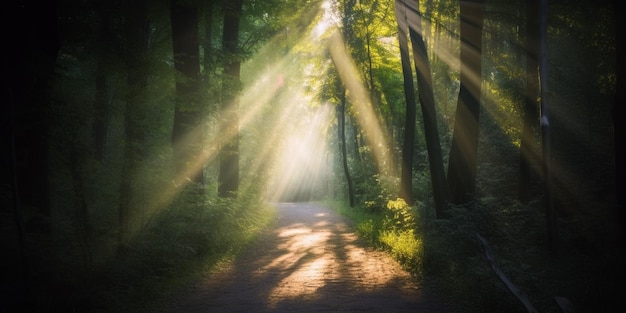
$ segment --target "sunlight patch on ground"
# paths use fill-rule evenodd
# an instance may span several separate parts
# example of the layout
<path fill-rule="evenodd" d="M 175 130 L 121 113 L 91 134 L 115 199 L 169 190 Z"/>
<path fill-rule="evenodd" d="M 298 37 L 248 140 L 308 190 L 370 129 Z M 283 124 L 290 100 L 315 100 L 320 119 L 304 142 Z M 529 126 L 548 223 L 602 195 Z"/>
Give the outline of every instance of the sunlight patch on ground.
<path fill-rule="evenodd" d="M 356 291 L 361 292 L 372 291 L 391 282 L 394 277 L 389 275 L 389 269 L 380 268 L 386 264 L 372 258 L 371 253 L 355 244 L 359 237 L 344 224 L 329 221 L 327 214 L 313 214 L 320 220 L 309 226 L 300 223 L 277 229 L 277 234 L 283 241 L 278 247 L 282 254 L 269 261 L 267 265 L 261 268 L 257 273 L 260 277 L 270 272 L 289 273 L 269 290 L 267 304 L 269 308 L 276 308 L 284 301 L 299 299 L 312 300 L 319 296 L 318 290 L 330 284 L 345 283 L 347 276 L 353 277 L 350 281 L 358 285 L 346 285 L 346 292 Z"/>

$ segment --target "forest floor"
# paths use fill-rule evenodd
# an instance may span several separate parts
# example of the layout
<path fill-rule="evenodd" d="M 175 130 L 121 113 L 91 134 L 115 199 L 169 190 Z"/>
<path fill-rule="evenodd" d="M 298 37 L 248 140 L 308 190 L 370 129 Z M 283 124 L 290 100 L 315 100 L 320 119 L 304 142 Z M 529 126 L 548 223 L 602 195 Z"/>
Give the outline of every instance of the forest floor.
<path fill-rule="evenodd" d="M 330 209 L 314 203 L 286 203 L 278 205 L 278 217 L 274 226 L 265 231 L 234 261 L 210 274 L 181 298 L 174 301 L 166 311 L 179 313 L 222 312 L 386 312 L 392 313 L 409 312 L 456 312 L 452 305 L 435 295 L 407 272 L 385 252 L 375 249 L 357 236 L 346 219 Z"/>

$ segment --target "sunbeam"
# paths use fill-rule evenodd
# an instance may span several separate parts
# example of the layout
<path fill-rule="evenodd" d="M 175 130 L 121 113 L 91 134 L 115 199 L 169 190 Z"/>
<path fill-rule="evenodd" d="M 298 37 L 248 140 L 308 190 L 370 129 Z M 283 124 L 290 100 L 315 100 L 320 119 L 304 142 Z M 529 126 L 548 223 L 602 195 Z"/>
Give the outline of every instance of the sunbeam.
<path fill-rule="evenodd" d="M 303 111 L 306 115 L 306 108 L 299 107 L 292 119 L 299 115 L 300 121 L 291 127 L 280 144 L 281 152 L 277 157 L 275 165 L 276 171 L 270 186 L 271 194 L 270 198 L 274 200 L 292 201 L 299 200 L 308 200 L 318 191 L 326 185 L 330 169 L 326 160 L 326 156 L 328 152 L 327 141 L 332 111 L 328 105 L 323 105 L 313 109 L 303 119 Z"/>
<path fill-rule="evenodd" d="M 389 154 L 389 149 L 386 138 L 389 138 L 381 126 L 375 113 L 370 98 L 369 93 L 364 84 L 353 60 L 346 50 L 344 41 L 340 33 L 335 32 L 331 37 L 328 43 L 330 54 L 342 82 L 346 90 L 347 96 L 355 109 L 355 116 L 368 141 L 371 148 L 372 154 L 379 171 L 388 174 L 393 177 L 396 177 L 395 167 Z"/>

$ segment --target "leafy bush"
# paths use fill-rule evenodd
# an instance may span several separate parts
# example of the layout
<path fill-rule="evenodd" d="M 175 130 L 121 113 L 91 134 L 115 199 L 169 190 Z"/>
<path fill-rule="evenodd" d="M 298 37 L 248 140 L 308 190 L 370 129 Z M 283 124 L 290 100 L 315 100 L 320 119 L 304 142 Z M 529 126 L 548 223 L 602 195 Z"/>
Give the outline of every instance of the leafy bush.
<path fill-rule="evenodd" d="M 188 286 L 190 281 L 197 279 L 210 268 L 222 260 L 230 258 L 235 255 L 264 227 L 274 218 L 273 208 L 261 200 L 258 195 L 247 195 L 237 199 L 219 198 L 214 195 L 207 195 L 190 188 L 180 194 L 170 206 L 154 218 L 150 226 L 137 236 L 124 253 L 115 258 L 103 269 L 99 272 L 93 281 L 92 292 L 98 293 L 99 305 L 111 311 L 122 312 L 154 311 L 159 305 L 154 299 L 168 300 L 171 295 Z"/>

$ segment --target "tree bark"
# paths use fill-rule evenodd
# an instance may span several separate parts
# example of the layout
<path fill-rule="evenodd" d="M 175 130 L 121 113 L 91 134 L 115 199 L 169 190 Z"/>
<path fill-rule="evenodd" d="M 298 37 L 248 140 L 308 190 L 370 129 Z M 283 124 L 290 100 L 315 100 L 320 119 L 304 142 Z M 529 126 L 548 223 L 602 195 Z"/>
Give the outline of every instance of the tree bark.
<path fill-rule="evenodd" d="M 218 194 L 221 197 L 236 197 L 239 187 L 239 120 L 238 115 L 240 79 L 240 57 L 238 52 L 239 36 L 239 24 L 243 0 L 233 0 L 225 3 L 224 12 L 223 32 L 224 68 L 224 76 L 222 90 L 222 101 L 220 107 L 221 111 L 220 134 L 223 139 L 219 155 Z"/>
<path fill-rule="evenodd" d="M 481 82 L 482 27 L 484 14 L 484 0 L 461 1 L 460 18 L 461 52 L 460 50 L 461 68 L 460 88 L 455 118 L 455 122 L 449 160 L 448 173 L 448 179 L 452 203 L 461 204 L 471 201 L 474 197 L 476 182 L 477 156 L 479 133 L 479 121 Z"/>
<path fill-rule="evenodd" d="M 448 201 L 448 192 L 444 169 L 437 123 L 436 108 L 434 97 L 430 66 L 425 44 L 422 35 L 421 20 L 418 1 L 403 2 L 406 7 L 409 34 L 412 46 L 414 63 L 417 77 L 418 95 L 424 122 L 424 130 L 428 153 L 429 165 L 436 211 L 436 216 L 440 218 L 444 216 Z"/>
<path fill-rule="evenodd" d="M 203 183 L 203 166 L 195 163 L 193 158 L 197 156 L 202 137 L 200 131 L 195 130 L 199 126 L 203 110 L 199 100 L 200 78 L 199 37 L 198 8 L 184 5 L 177 0 L 171 0 L 171 21 L 174 62 L 175 68 L 180 75 L 176 80 L 176 101 L 171 141 L 173 149 L 175 169 L 179 182 L 188 180 L 198 183 Z"/>
<path fill-rule="evenodd" d="M 338 117 L 338 127 L 339 137 L 341 148 L 343 170 L 345 175 L 348 188 L 349 203 L 350 207 L 355 207 L 355 199 L 353 182 L 350 173 L 348 165 L 347 154 L 346 140 L 345 131 L 345 121 L 346 117 L 345 115 L 346 99 L 345 90 L 341 87 L 342 96 L 341 97 L 341 103 L 338 107 L 339 116 Z"/>
<path fill-rule="evenodd" d="M 104 66 L 101 60 L 98 60 L 96 67 L 96 77 L 94 107 L 93 133 L 94 157 L 95 160 L 101 163 L 104 161 L 105 157 L 107 135 L 108 121 L 107 99 L 106 95 L 108 90 Z"/>
<path fill-rule="evenodd" d="M 625 150 L 623 146 L 625 137 L 624 130 L 626 113 L 623 106 L 626 105 L 626 82 L 625 78 L 626 72 L 623 53 L 625 52 L 624 45 L 624 36 L 620 35 L 624 28 L 624 21 L 621 16 L 621 12 L 617 10 L 619 2 L 614 0 L 614 7 L 616 26 L 616 47 L 617 65 L 616 69 L 617 73 L 616 92 L 612 111 L 614 138 L 615 164 L 616 172 L 616 215 L 619 231 L 618 238 L 622 248 L 626 243 L 626 213 L 624 210 L 624 191 L 626 188 L 624 181 L 626 177 L 626 168 L 623 163 L 626 158 Z"/>
<path fill-rule="evenodd" d="M 558 251 L 558 234 L 556 210 L 554 205 L 552 176 L 551 155 L 551 143 L 550 120 L 547 59 L 547 0 L 540 0 L 540 45 L 539 66 L 540 88 L 541 129 L 542 145 L 543 167 L 544 201 L 549 249 L 554 253 Z"/>
<path fill-rule="evenodd" d="M 539 34 L 539 0 L 530 0 L 526 2 L 527 10 L 527 20 L 525 49 L 526 53 L 526 93 L 523 114 L 523 127 L 521 136 L 520 153 L 520 161 L 519 168 L 520 172 L 519 191 L 519 200 L 523 203 L 527 203 L 530 199 L 531 178 L 533 161 L 536 160 L 533 154 L 535 139 L 535 134 L 538 117 L 539 82 L 538 65 L 539 46 L 538 42 Z"/>
<path fill-rule="evenodd" d="M 43 217 L 46 221 L 33 231 L 46 232 L 50 230 L 49 220 L 50 216 L 49 151 L 50 122 L 48 117 L 51 103 L 51 85 L 60 45 L 57 28 L 57 1 L 47 1 L 40 3 L 31 2 L 7 3 L 3 8 L 3 17 L 12 24 L 6 26 L 5 40 L 8 45 L 5 51 L 7 83 L 14 99 L 15 137 L 15 151 L 17 159 L 17 176 L 22 207 L 28 209 L 32 214 Z"/>
<path fill-rule="evenodd" d="M 100 18 L 100 23 L 97 30 L 98 44 L 96 44 L 96 68 L 95 93 L 93 111 L 93 122 L 92 126 L 94 151 L 93 156 L 100 163 L 104 162 L 106 154 L 107 134 L 109 123 L 110 110 L 109 89 L 109 82 L 107 76 L 107 61 L 110 56 L 110 50 L 114 40 L 109 28 L 110 16 L 106 9 L 98 8 L 98 14 Z"/>
<path fill-rule="evenodd" d="M 125 136 L 123 151 L 123 161 L 121 175 L 118 217 L 118 252 L 123 252 L 129 239 L 131 231 L 130 226 L 130 221 L 133 215 L 131 204 L 133 179 L 134 173 L 142 153 L 140 148 L 142 139 L 141 131 L 137 122 L 145 100 L 145 93 L 147 85 L 147 65 L 146 61 L 148 48 L 148 31 L 147 8 L 146 0 L 133 1 L 127 13 L 128 18 L 125 27 L 127 52 L 126 53 L 127 77 L 128 91 L 126 95 L 126 103 L 124 109 L 124 118 L 123 131 Z"/>
<path fill-rule="evenodd" d="M 404 4 L 401 4 L 396 1 L 395 6 L 397 25 L 398 23 L 398 34 L 401 60 L 403 77 L 403 84 L 406 104 L 405 121 L 405 126 L 402 155 L 402 164 L 400 186 L 400 198 L 404 199 L 409 206 L 414 204 L 412 180 L 414 151 L 416 127 L 416 108 L 415 89 L 408 45 L 408 40 L 406 14 L 406 8 Z"/>

